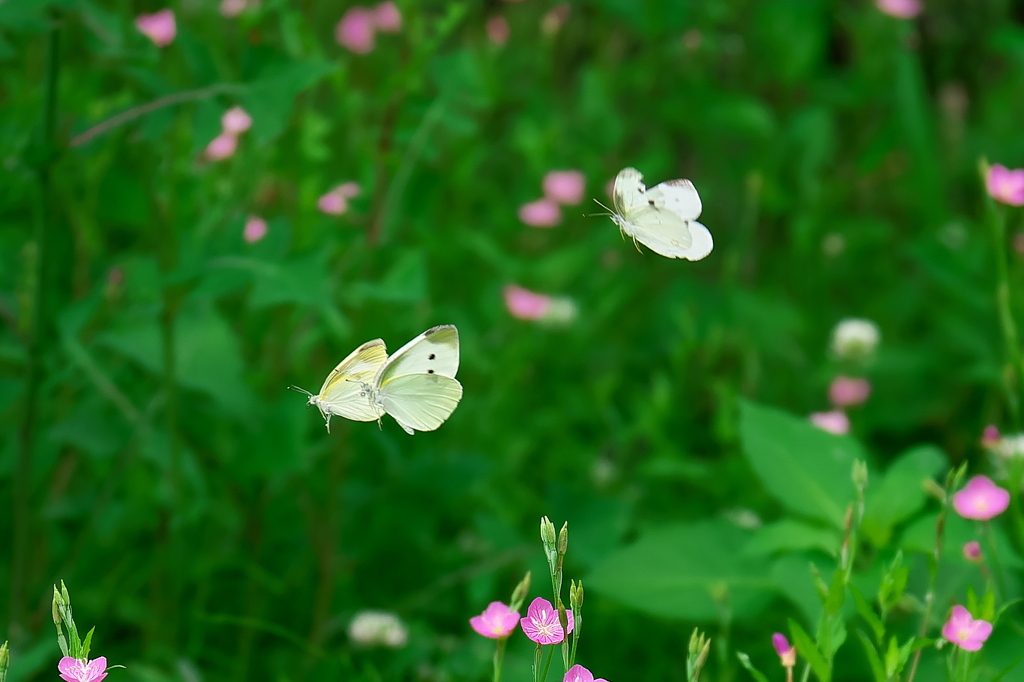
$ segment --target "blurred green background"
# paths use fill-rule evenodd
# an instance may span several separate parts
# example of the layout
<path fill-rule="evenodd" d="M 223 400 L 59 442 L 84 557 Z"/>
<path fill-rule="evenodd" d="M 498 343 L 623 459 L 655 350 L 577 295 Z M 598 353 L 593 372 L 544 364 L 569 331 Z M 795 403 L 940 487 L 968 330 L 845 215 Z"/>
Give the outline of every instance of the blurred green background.
<path fill-rule="evenodd" d="M 810 412 L 828 409 L 828 382 L 843 369 L 828 353 L 830 331 L 845 316 L 872 318 L 882 331 L 868 403 L 850 413 L 855 437 L 840 440 L 882 468 L 910 447 L 929 442 L 930 473 L 977 456 L 981 428 L 1006 421 L 992 243 L 978 161 L 1023 166 L 1024 2 L 929 0 L 916 20 L 893 19 L 866 0 L 593 0 L 570 3 L 398 1 L 403 26 L 358 55 L 335 42 L 335 28 L 349 4 L 264 0 L 229 18 L 208 0 L 177 3 L 175 41 L 160 49 L 133 26 L 136 16 L 162 7 L 123 0 L 8 0 L 0 5 L 0 402 L 2 506 L 0 578 L 14 653 L 11 680 L 52 679 L 57 658 L 49 607 L 52 583 L 66 580 L 80 627 L 97 626 L 92 653 L 127 666 L 110 680 L 487 679 L 491 646 L 466 624 L 492 600 L 505 600 L 526 569 L 534 570 L 534 595 L 551 597 L 536 529 L 542 514 L 571 529 L 567 577 L 596 579 L 587 596 L 580 661 L 606 679 L 682 679 L 686 640 L 695 625 L 775 671 L 768 637 L 792 617 L 808 622 L 791 590 L 769 580 L 756 596 L 716 610 L 684 599 L 661 613 L 614 583 L 634 579 L 612 561 L 635 539 L 711 559 L 746 538 L 736 510 L 778 520 L 788 508 L 752 457 L 749 431 L 797 429 Z M 451 323 L 461 332 L 463 402 L 439 431 L 408 436 L 388 417 L 378 426 L 335 419 L 330 433 L 291 383 L 315 392 L 334 364 L 365 340 L 381 337 L 392 351 L 430 326 Z M 686 176 L 698 187 L 716 248 L 696 264 L 638 252 L 591 203 L 624 165 L 637 167 L 650 183 Z M 580 169 L 587 179 L 585 204 L 566 207 L 554 229 L 529 228 L 516 216 L 554 169 Z M 360 649 L 345 633 L 352 616 L 365 608 L 395 611 L 410 627 L 409 644 L 398 650 Z M 574 301 L 576 318 L 556 325 L 514 319 L 502 301 L 511 283 Z M 208 161 L 203 152 L 234 105 L 253 117 L 230 159 Z M 349 180 L 363 189 L 340 217 L 319 212 L 317 198 Z M 508 646 L 507 679 L 527 679 L 532 648 L 519 633 Z M 710 680 L 747 679 L 726 650 L 712 656 Z M 267 220 L 266 237 L 249 244 L 242 228 L 250 214 Z M 485 28 L 497 16 L 507 20 L 508 43 L 496 45 Z M 864 679 L 856 657 L 836 679 Z M 1011 249 L 1011 281 L 1022 283 L 1021 257 Z M 683 573 L 655 551 L 644 563 Z M 1010 235 L 1023 227 L 1020 211 L 1007 212 Z M 124 123 L 91 130 L 126 111 Z"/>

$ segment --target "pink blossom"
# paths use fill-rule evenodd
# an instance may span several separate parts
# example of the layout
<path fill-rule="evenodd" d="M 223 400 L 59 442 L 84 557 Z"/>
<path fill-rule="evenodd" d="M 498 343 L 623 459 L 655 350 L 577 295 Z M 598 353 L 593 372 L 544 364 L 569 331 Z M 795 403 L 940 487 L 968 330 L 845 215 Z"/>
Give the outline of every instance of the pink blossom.
<path fill-rule="evenodd" d="M 847 434 L 850 429 L 850 424 L 849 419 L 845 413 L 839 410 L 833 410 L 826 412 L 818 412 L 810 414 L 810 421 L 819 428 L 834 434 L 840 435 Z"/>
<path fill-rule="evenodd" d="M 223 132 L 207 145 L 204 154 L 207 159 L 213 161 L 219 161 L 230 157 L 236 152 L 237 146 L 237 137 L 231 133 Z"/>
<path fill-rule="evenodd" d="M 479 634 L 489 638 L 498 639 L 508 636 L 515 628 L 519 622 L 520 614 L 512 611 L 505 603 L 495 601 L 490 603 L 483 613 L 470 619 L 470 623 L 473 629 Z"/>
<path fill-rule="evenodd" d="M 500 47 L 506 44 L 510 35 L 510 28 L 507 20 L 503 16 L 497 15 L 488 19 L 486 23 L 486 32 L 489 39 L 493 44 Z"/>
<path fill-rule="evenodd" d="M 361 188 L 356 182 L 348 181 L 336 187 L 333 191 L 345 199 L 355 198 L 361 194 Z"/>
<path fill-rule="evenodd" d="M 335 37 L 337 42 L 344 47 L 357 54 L 366 54 L 374 50 L 375 42 L 376 14 L 373 10 L 358 5 L 347 10 L 337 25 L 335 31 Z"/>
<path fill-rule="evenodd" d="M 523 205 L 519 208 L 518 214 L 521 221 L 527 225 L 534 227 L 552 227 L 558 224 L 561 219 L 560 209 L 557 203 L 547 198 L 543 198 Z"/>
<path fill-rule="evenodd" d="M 250 129 L 252 122 L 251 116 L 243 109 L 239 106 L 235 106 L 225 112 L 222 116 L 221 120 L 223 132 L 238 136 Z"/>
<path fill-rule="evenodd" d="M 994 424 L 989 424 L 984 428 L 981 440 L 981 444 L 983 447 L 992 448 L 997 446 L 1001 441 L 1001 435 L 998 428 Z"/>
<path fill-rule="evenodd" d="M 532 601 L 528 609 L 527 616 L 521 619 L 520 623 L 523 630 L 529 639 L 539 644 L 554 644 L 559 643 L 566 637 L 559 620 L 558 612 L 548 600 L 538 597 Z M 567 616 L 568 634 L 574 629 L 574 620 L 572 610 L 567 610 Z"/>
<path fill-rule="evenodd" d="M 608 682 L 603 678 L 599 678 L 595 680 L 592 673 L 581 665 L 577 664 L 567 671 L 563 679 L 563 682 Z"/>
<path fill-rule="evenodd" d="M 569 205 L 579 204 L 583 199 L 585 188 L 585 178 L 582 172 L 575 170 L 551 171 L 544 176 L 543 187 L 545 197 L 560 204 Z"/>
<path fill-rule="evenodd" d="M 998 486 L 990 479 L 982 474 L 971 478 L 965 487 L 953 495 L 952 504 L 957 513 L 966 519 L 988 520 L 1000 514 L 1007 509 L 1010 499 L 1010 495 L 1008 491 Z"/>
<path fill-rule="evenodd" d="M 781 633 L 774 633 L 772 637 L 772 642 L 775 649 L 781 660 L 781 665 L 785 667 L 794 667 L 796 660 L 796 647 L 790 645 L 786 637 Z"/>
<path fill-rule="evenodd" d="M 402 17 L 400 11 L 393 1 L 388 0 L 377 5 L 372 9 L 374 17 L 374 24 L 376 29 L 384 33 L 396 33 L 400 31 L 402 23 Z"/>
<path fill-rule="evenodd" d="M 267 222 L 262 218 L 251 214 L 247 219 L 244 227 L 243 234 L 245 241 L 249 243 L 255 243 L 263 239 L 267 233 L 268 229 Z"/>
<path fill-rule="evenodd" d="M 833 405 L 837 407 L 846 407 L 858 405 L 864 403 L 870 395 L 871 387 L 869 382 L 865 379 L 840 376 L 834 379 L 829 388 L 829 396 Z"/>
<path fill-rule="evenodd" d="M 156 45 L 162 48 L 172 43 L 176 35 L 176 26 L 175 15 L 171 9 L 164 9 L 152 14 L 139 15 L 135 20 L 135 25 L 138 30 L 145 35 Z"/>
<path fill-rule="evenodd" d="M 969 541 L 963 545 L 963 554 L 966 559 L 973 562 L 978 562 L 981 558 L 982 554 L 980 544 L 978 541 Z"/>
<path fill-rule="evenodd" d="M 221 15 L 228 18 L 237 16 L 245 10 L 247 6 L 247 0 L 222 0 L 219 9 Z"/>
<path fill-rule="evenodd" d="M 884 13 L 896 18 L 905 19 L 911 19 L 915 17 L 922 11 L 923 7 L 920 0 L 876 0 L 876 5 L 878 9 Z"/>
<path fill-rule="evenodd" d="M 65 656 L 58 662 L 58 668 L 61 678 L 67 682 L 99 682 L 107 676 L 106 669 L 106 657 L 100 657 L 90 661 Z"/>
<path fill-rule="evenodd" d="M 513 317 L 524 320 L 536 320 L 543 319 L 551 309 L 552 301 L 550 296 L 536 293 L 515 285 L 508 285 L 503 290 L 506 307 Z"/>
<path fill-rule="evenodd" d="M 943 637 L 966 651 L 978 651 L 991 634 L 993 627 L 988 621 L 972 619 L 970 612 L 964 607 L 959 604 L 952 608 L 952 613 L 942 629 Z"/>
<path fill-rule="evenodd" d="M 990 166 L 986 177 L 986 188 L 991 197 L 1002 203 L 1014 206 L 1024 206 L 1024 169 L 1011 170 L 999 164 Z"/>

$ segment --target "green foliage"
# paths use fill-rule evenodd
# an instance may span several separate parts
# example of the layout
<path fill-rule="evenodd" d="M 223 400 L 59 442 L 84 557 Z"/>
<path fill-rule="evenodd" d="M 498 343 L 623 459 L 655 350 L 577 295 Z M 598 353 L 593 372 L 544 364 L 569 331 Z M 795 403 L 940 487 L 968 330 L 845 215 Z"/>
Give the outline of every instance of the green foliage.
<path fill-rule="evenodd" d="M 949 606 L 972 595 L 1000 619 L 983 670 L 1013 680 L 1020 612 L 1004 605 L 1021 594 L 1020 514 L 984 538 L 1006 576 L 997 601 L 961 549 L 977 527 L 940 509 L 933 481 L 956 462 L 981 466 L 977 435 L 988 422 L 1014 429 L 1015 385 L 996 305 L 996 259 L 1023 226 L 1021 212 L 986 205 L 977 160 L 1024 167 L 1019 101 L 1024 88 L 1024 34 L 1011 3 L 993 2 L 970 10 L 938 0 L 915 22 L 885 16 L 870 3 L 733 0 L 600 0 L 572 3 L 563 24 L 544 2 L 398 1 L 404 25 L 359 56 L 333 38 L 345 4 L 264 0 L 227 19 L 213 2 L 176 4 L 177 37 L 160 49 L 134 28 L 135 14 L 161 8 L 118 0 L 7 0 L 0 8 L 0 360 L 0 504 L 11 513 L 0 534 L 11 560 L 0 562 L 11 648 L 10 682 L 52 678 L 57 655 L 45 600 L 54 581 L 71 584 L 79 617 L 98 624 L 91 653 L 125 665 L 133 679 L 486 679 L 492 652 L 465 622 L 545 563 L 535 540 L 537 517 L 568 519 L 574 543 L 564 571 L 587 582 L 587 623 L 576 657 L 601 678 L 683 679 L 682 643 L 697 624 L 714 643 L 700 679 L 778 678 L 768 634 L 786 628 L 819 680 L 887 679 L 914 654 L 920 622 L 934 636 Z M 460 330 L 464 400 L 440 430 L 408 437 L 386 416 L 381 426 L 334 419 L 331 434 L 290 384 L 315 391 L 334 365 L 360 342 L 381 337 L 392 351 L 428 327 L 448 322 Z M 650 182 L 688 176 L 699 189 L 716 250 L 697 264 L 638 253 L 605 217 L 588 216 L 619 168 L 636 166 Z M 524 227 L 516 210 L 539 197 L 545 172 L 573 167 L 586 175 L 586 205 L 565 207 L 555 229 Z M 870 378 L 871 399 L 850 411 L 852 435 L 834 436 L 811 426 L 805 415 L 828 408 L 827 385 L 839 373 Z M 571 299 L 578 316 L 562 325 L 515 320 L 502 305 L 502 288 L 509 283 Z M 392 609 L 410 626 L 410 643 L 400 650 L 360 648 L 345 629 L 365 609 Z M 846 316 L 871 317 L 883 334 L 873 360 L 856 366 L 828 354 L 830 330 Z M 253 116 L 232 157 L 214 163 L 203 155 L 233 105 Z M 1021 318 L 1022 257 L 1009 249 L 1004 313 Z M 318 211 L 317 198 L 349 180 L 363 188 L 340 217 Z M 517 634 L 504 654 L 507 680 L 526 676 L 533 652 Z M 501 15 L 511 31 L 504 48 L 487 40 L 486 21 Z M 251 214 L 267 219 L 267 236 L 248 244 L 242 227 Z M 869 470 L 862 510 L 850 472 L 859 459 Z M 938 654 L 925 650 L 918 679 L 939 679 Z M 932 611 L 924 606 L 930 560 L 938 567 Z M 1007 230 L 997 250 L 986 218 Z"/>

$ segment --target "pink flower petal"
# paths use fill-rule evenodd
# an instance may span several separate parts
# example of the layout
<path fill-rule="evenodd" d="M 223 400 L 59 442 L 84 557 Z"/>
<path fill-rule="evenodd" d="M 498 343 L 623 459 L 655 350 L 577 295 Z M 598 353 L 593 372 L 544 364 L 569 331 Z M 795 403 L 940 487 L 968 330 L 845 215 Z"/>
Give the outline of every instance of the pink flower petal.
<path fill-rule="evenodd" d="M 536 293 L 515 285 L 508 285 L 503 290 L 506 307 L 513 317 L 524 320 L 540 320 L 551 310 L 552 300 L 550 296 Z"/>
<path fill-rule="evenodd" d="M 520 624 L 527 637 L 538 644 L 553 644 L 561 642 L 565 637 L 565 633 L 559 621 L 558 612 L 548 600 L 538 597 L 531 602 L 527 616 L 521 619 Z M 574 627 L 574 621 L 572 611 L 567 609 L 567 618 L 568 632 L 571 633 Z"/>
<path fill-rule="evenodd" d="M 228 110 L 221 117 L 222 131 L 236 136 L 249 130 L 252 124 L 252 118 L 246 111 L 239 106 L 235 106 Z"/>
<path fill-rule="evenodd" d="M 922 11 L 923 7 L 920 0 L 876 0 L 876 5 L 879 10 L 893 17 L 903 19 L 911 19 L 917 16 Z"/>
<path fill-rule="evenodd" d="M 400 31 L 402 24 L 402 17 L 398 8 L 395 3 L 389 0 L 376 5 L 373 9 L 374 21 L 376 29 L 384 33 L 396 33 Z"/>
<path fill-rule="evenodd" d="M 243 234 L 245 241 L 249 243 L 255 243 L 261 240 L 266 236 L 268 229 L 267 223 L 263 218 L 254 215 L 250 215 L 245 224 Z"/>
<path fill-rule="evenodd" d="M 357 54 L 366 54 L 372 51 L 375 45 L 376 16 L 374 11 L 363 7 L 357 6 L 349 9 L 338 23 L 335 30 L 335 37 L 337 42 L 344 47 Z"/>
<path fill-rule="evenodd" d="M 335 190 L 333 190 L 320 197 L 317 204 L 319 210 L 328 215 L 340 215 L 346 212 L 348 207 L 346 198 Z"/>
<path fill-rule="evenodd" d="M 992 630 L 992 624 L 983 620 L 974 620 L 966 608 L 960 605 L 955 605 L 949 618 L 942 628 L 943 637 L 966 651 L 978 651 L 991 634 Z"/>
<path fill-rule="evenodd" d="M 870 395 L 871 387 L 870 383 L 865 379 L 840 376 L 834 379 L 829 388 L 829 396 L 833 405 L 840 408 L 858 405 L 864 403 Z"/>
<path fill-rule="evenodd" d="M 61 678 L 67 682 L 99 682 L 107 676 L 106 669 L 106 658 L 102 657 L 86 662 L 70 657 L 63 657 L 58 664 L 58 669 Z"/>
<path fill-rule="evenodd" d="M 519 623 L 519 614 L 510 610 L 508 606 L 500 602 L 491 602 L 483 613 L 470 619 L 470 624 L 477 633 L 489 638 L 498 639 L 508 636 Z"/>
<path fill-rule="evenodd" d="M 207 159 L 213 161 L 219 161 L 230 157 L 237 151 L 237 136 L 226 132 L 223 132 L 211 141 L 206 148 L 204 154 Z"/>
<path fill-rule="evenodd" d="M 1002 203 L 1014 206 L 1024 206 L 1024 169 L 1011 170 L 996 163 L 989 168 L 986 178 L 986 187 L 989 194 L 996 200 Z"/>
<path fill-rule="evenodd" d="M 528 203 L 520 207 L 518 214 L 521 221 L 528 226 L 537 227 L 552 227 L 558 224 L 561 219 L 561 215 L 559 205 L 547 198 L 543 198 L 532 202 Z"/>
<path fill-rule="evenodd" d="M 837 410 L 812 413 L 809 420 L 817 427 L 834 434 L 841 435 L 848 433 L 850 429 L 850 424 L 849 419 L 844 412 Z"/>
<path fill-rule="evenodd" d="M 156 45 L 162 48 L 172 43 L 176 35 L 176 26 L 175 15 L 171 9 L 164 9 L 152 14 L 139 15 L 135 20 L 135 25 L 138 30 L 145 35 Z"/>
<path fill-rule="evenodd" d="M 988 520 L 1004 512 L 1009 505 L 1010 495 L 1008 491 L 998 486 L 986 476 L 978 475 L 970 479 L 965 487 L 953 495 L 952 505 L 959 515 L 967 519 L 982 520 Z"/>
<path fill-rule="evenodd" d="M 564 205 L 577 205 L 583 200 L 585 189 L 585 178 L 582 172 L 575 170 L 551 171 L 543 179 L 543 189 L 546 198 Z"/>

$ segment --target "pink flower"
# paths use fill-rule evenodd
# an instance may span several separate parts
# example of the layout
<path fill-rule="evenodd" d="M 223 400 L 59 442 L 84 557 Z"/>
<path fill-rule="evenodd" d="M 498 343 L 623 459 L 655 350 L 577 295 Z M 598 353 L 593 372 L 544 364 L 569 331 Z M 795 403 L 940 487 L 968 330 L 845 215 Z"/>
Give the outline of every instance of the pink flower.
<path fill-rule="evenodd" d="M 478 634 L 491 638 L 498 639 L 508 636 L 515 628 L 519 621 L 520 615 L 501 602 L 494 601 L 490 603 L 483 613 L 470 619 L 471 626 Z"/>
<path fill-rule="evenodd" d="M 361 193 L 361 189 L 358 184 L 351 182 L 346 182 L 336 187 L 319 198 L 318 203 L 318 207 L 321 212 L 330 215 L 340 215 L 346 212 L 348 208 L 348 199 L 353 198 Z"/>
<path fill-rule="evenodd" d="M 1000 514 L 1007 509 L 1010 499 L 1010 495 L 1008 491 L 998 486 L 990 479 L 982 474 L 970 479 L 965 487 L 954 494 L 952 502 L 955 510 L 964 518 L 979 520 L 988 520 Z"/>
<path fill-rule="evenodd" d="M 510 31 L 508 22 L 503 16 L 497 15 L 488 19 L 486 23 L 486 32 L 489 39 L 493 44 L 500 47 L 505 45 L 509 39 Z"/>
<path fill-rule="evenodd" d="M 864 403 L 870 395 L 871 387 L 869 382 L 864 379 L 839 376 L 834 379 L 829 388 L 829 396 L 833 405 L 837 407 L 848 407 Z"/>
<path fill-rule="evenodd" d="M 543 181 L 543 189 L 546 198 L 563 205 L 577 205 L 583 200 L 585 189 L 585 178 L 582 172 L 574 170 L 566 171 L 551 171 L 547 173 Z"/>
<path fill-rule="evenodd" d="M 775 649 L 781 660 L 782 667 L 794 667 L 796 660 L 796 647 L 790 645 L 786 637 L 780 633 L 774 633 L 772 637 L 772 642 Z"/>
<path fill-rule="evenodd" d="M 1011 170 L 998 164 L 989 167 L 986 179 L 986 188 L 991 197 L 1002 203 L 1014 206 L 1024 206 L 1024 169 Z"/>
<path fill-rule="evenodd" d="M 213 161 L 219 161 L 231 157 L 235 152 L 237 148 L 237 137 L 231 133 L 223 132 L 207 145 L 204 154 L 207 159 Z"/>
<path fill-rule="evenodd" d="M 554 644 L 559 643 L 564 639 L 565 634 L 559 621 L 558 612 L 548 600 L 538 597 L 532 601 L 528 609 L 527 616 L 521 619 L 520 623 L 523 630 L 529 639 L 539 644 Z M 568 632 L 571 633 L 574 628 L 574 621 L 572 611 L 567 609 L 567 616 Z"/>
<path fill-rule="evenodd" d="M 838 409 L 826 412 L 818 412 L 810 414 L 810 421 L 819 428 L 834 434 L 840 435 L 847 434 L 850 429 L 850 423 L 846 414 Z"/>
<path fill-rule="evenodd" d="M 237 16 L 245 10 L 247 6 L 247 0 L 222 0 L 219 9 L 221 15 L 228 18 Z"/>
<path fill-rule="evenodd" d="M 239 106 L 235 106 L 225 112 L 222 116 L 221 120 L 223 132 L 231 134 L 236 136 L 247 131 L 251 127 L 252 119 L 250 115 L 243 109 Z"/>
<path fill-rule="evenodd" d="M 563 682 L 608 682 L 603 678 L 599 678 L 595 680 L 592 673 L 587 669 L 577 663 L 567 671 L 563 679 Z"/>
<path fill-rule="evenodd" d="M 966 559 L 973 562 L 978 562 L 981 558 L 982 554 L 980 544 L 978 541 L 968 541 L 963 547 L 963 554 Z"/>
<path fill-rule="evenodd" d="M 135 25 L 138 30 L 145 35 L 156 45 L 162 48 L 172 43 L 176 35 L 176 26 L 175 15 L 171 9 L 163 9 L 156 13 L 139 15 L 135 20 Z"/>
<path fill-rule="evenodd" d="M 944 638 L 967 651 L 978 651 L 991 634 L 993 627 L 988 621 L 972 619 L 970 612 L 964 607 L 960 605 L 955 605 L 948 620 L 943 627 L 942 634 Z"/>
<path fill-rule="evenodd" d="M 65 656 L 57 663 L 61 678 L 67 682 L 99 682 L 107 676 L 106 669 L 106 657 L 100 657 L 91 661 L 85 661 Z"/>
<path fill-rule="evenodd" d="M 247 219 L 244 227 L 243 234 L 245 241 L 249 243 L 255 243 L 263 239 L 267 233 L 268 229 L 267 222 L 262 218 L 251 214 Z"/>
<path fill-rule="evenodd" d="M 513 317 L 523 320 L 536 320 L 543 319 L 551 309 L 552 301 L 550 296 L 536 293 L 515 285 L 507 285 L 503 290 L 506 307 Z"/>
<path fill-rule="evenodd" d="M 372 10 L 374 18 L 374 24 L 377 30 L 386 33 L 396 33 L 401 30 L 402 21 L 402 17 L 400 12 L 395 3 L 389 0 L 376 5 Z"/>
<path fill-rule="evenodd" d="M 981 444 L 983 447 L 992 448 L 998 445 L 1001 441 L 1001 435 L 998 429 L 995 425 L 989 424 L 984 428 L 981 440 Z"/>
<path fill-rule="evenodd" d="M 366 54 L 372 51 L 375 45 L 375 38 L 376 16 L 374 11 L 365 7 L 355 6 L 347 11 L 337 25 L 335 31 L 335 37 L 337 42 L 344 47 L 357 54 Z"/>
<path fill-rule="evenodd" d="M 546 197 L 523 205 L 519 208 L 518 214 L 521 221 L 527 225 L 534 227 L 552 227 L 558 224 L 561 218 L 559 205 Z"/>
<path fill-rule="evenodd" d="M 876 0 L 876 6 L 883 12 L 893 17 L 903 19 L 911 19 L 917 16 L 923 10 L 922 3 L 918 0 Z"/>

